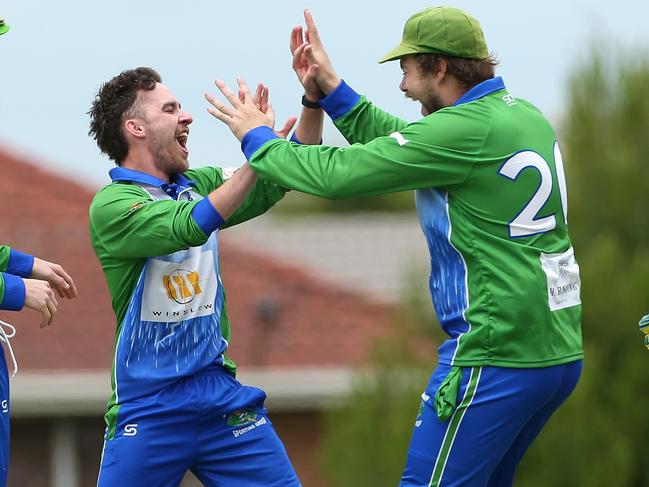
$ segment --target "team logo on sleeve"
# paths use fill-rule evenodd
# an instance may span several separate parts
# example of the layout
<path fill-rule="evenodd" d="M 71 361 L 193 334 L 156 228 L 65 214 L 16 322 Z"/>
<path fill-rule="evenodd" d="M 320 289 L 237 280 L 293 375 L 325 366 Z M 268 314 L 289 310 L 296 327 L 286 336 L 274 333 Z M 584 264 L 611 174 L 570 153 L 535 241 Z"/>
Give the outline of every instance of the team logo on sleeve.
<path fill-rule="evenodd" d="M 131 215 L 142 208 L 144 206 L 146 202 L 144 201 L 139 201 L 132 204 L 127 212 L 126 216 L 130 216 Z"/>
<path fill-rule="evenodd" d="M 145 321 L 164 322 L 176 322 L 215 313 L 215 303 L 218 285 L 214 262 L 214 257 L 211 251 L 193 253 L 190 257 L 180 262 L 173 262 L 156 258 L 148 259 L 142 298 L 141 319 Z"/>
<path fill-rule="evenodd" d="M 405 145 L 409 142 L 400 132 L 396 131 L 389 135 L 389 137 L 393 138 L 397 141 L 400 146 L 404 146 Z"/>

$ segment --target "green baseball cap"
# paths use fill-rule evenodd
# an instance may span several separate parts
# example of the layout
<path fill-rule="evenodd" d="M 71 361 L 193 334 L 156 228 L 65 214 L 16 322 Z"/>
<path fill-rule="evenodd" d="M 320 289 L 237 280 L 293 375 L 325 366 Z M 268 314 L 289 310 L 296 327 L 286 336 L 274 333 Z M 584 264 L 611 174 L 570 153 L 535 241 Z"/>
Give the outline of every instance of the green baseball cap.
<path fill-rule="evenodd" d="M 404 27 L 401 43 L 381 59 L 379 63 L 396 60 L 406 55 L 422 53 L 433 53 L 457 57 L 476 59 L 488 58 L 489 54 L 482 30 L 478 21 L 466 12 L 453 7 L 431 7 L 415 14 L 409 18 Z"/>
<path fill-rule="evenodd" d="M 7 33 L 9 30 L 9 25 L 5 23 L 4 19 L 0 18 L 0 35 Z"/>

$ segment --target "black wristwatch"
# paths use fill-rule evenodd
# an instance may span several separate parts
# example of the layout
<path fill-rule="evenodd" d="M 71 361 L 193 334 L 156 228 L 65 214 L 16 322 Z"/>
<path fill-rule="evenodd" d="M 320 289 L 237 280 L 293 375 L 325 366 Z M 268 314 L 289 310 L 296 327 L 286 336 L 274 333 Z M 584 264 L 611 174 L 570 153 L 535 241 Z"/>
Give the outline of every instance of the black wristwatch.
<path fill-rule="evenodd" d="M 320 103 L 316 101 L 316 102 L 309 100 L 306 98 L 306 94 L 304 94 L 301 101 L 302 105 L 308 108 L 315 109 L 320 109 L 321 107 Z"/>

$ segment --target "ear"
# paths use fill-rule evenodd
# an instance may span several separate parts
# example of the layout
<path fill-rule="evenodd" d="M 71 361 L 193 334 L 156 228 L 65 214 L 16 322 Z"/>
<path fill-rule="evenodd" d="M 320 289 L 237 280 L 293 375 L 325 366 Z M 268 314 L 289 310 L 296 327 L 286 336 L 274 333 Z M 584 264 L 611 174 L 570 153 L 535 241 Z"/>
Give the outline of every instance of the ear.
<path fill-rule="evenodd" d="M 134 119 L 129 119 L 124 122 L 124 127 L 126 134 L 129 134 L 137 138 L 144 138 L 146 135 L 146 129 L 142 121 L 136 118 L 132 118 Z"/>
<path fill-rule="evenodd" d="M 438 69 L 436 76 L 439 81 L 443 81 L 444 79 L 447 75 L 448 64 L 446 60 L 440 57 L 439 56 L 436 60 Z"/>

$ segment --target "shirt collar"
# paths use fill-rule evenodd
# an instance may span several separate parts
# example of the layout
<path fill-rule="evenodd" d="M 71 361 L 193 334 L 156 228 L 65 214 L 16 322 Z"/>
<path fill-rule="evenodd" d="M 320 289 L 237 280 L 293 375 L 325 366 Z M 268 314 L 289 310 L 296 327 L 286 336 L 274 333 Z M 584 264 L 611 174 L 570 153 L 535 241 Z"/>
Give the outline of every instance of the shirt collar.
<path fill-rule="evenodd" d="M 165 187 L 171 184 L 152 175 L 137 170 L 120 167 L 115 167 L 108 172 L 113 182 L 121 181 L 128 182 L 132 182 L 159 187 Z M 184 188 L 195 185 L 194 181 L 187 178 L 181 173 L 176 175 L 176 179 L 175 184 Z"/>
<path fill-rule="evenodd" d="M 502 77 L 494 77 L 494 78 L 484 81 L 475 86 L 465 93 L 464 95 L 454 102 L 452 106 L 455 106 L 476 100 L 497 91 L 505 89 L 505 86 Z"/>

